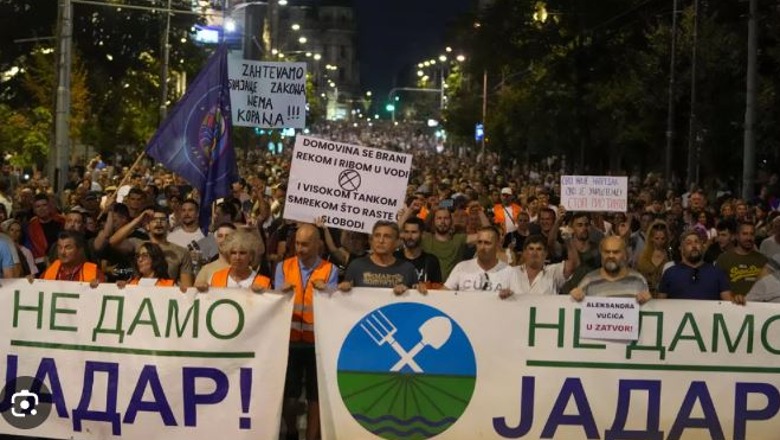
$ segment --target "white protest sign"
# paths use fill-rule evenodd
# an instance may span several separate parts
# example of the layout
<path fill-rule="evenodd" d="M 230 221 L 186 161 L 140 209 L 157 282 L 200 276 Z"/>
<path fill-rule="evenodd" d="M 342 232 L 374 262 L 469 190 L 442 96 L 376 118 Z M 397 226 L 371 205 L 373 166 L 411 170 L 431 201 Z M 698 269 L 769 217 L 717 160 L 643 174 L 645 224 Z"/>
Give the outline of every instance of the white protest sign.
<path fill-rule="evenodd" d="M 621 340 L 632 341 L 637 340 L 639 335 L 639 306 L 634 298 L 621 298 L 587 297 L 582 302 L 582 318 L 580 324 L 580 334 L 582 338 L 595 339 Z"/>
<path fill-rule="evenodd" d="M 262 62 L 242 59 L 231 55 L 228 59 L 228 72 L 233 124 L 239 126 L 266 128 L 304 128 L 306 107 L 306 63 L 298 62 L 285 63 L 279 62 Z"/>
<path fill-rule="evenodd" d="M 561 176 L 561 203 L 568 211 L 599 211 L 622 212 L 627 211 L 627 189 L 628 179 L 624 176 Z"/>
<path fill-rule="evenodd" d="M 412 162 L 412 155 L 304 136 L 297 136 L 293 154 L 283 218 L 311 223 L 316 218 L 322 216 L 326 225 L 347 230 L 370 233 L 375 222 L 381 220 L 395 222 L 398 211 L 402 208 Z"/>

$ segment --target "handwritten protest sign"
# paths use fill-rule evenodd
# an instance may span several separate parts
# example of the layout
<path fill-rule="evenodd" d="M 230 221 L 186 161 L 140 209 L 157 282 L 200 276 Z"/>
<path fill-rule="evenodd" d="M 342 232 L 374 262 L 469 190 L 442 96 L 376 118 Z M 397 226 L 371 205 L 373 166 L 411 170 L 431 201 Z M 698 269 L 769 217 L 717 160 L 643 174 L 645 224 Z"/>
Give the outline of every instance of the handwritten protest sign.
<path fill-rule="evenodd" d="M 625 212 L 627 208 L 627 177 L 623 176 L 561 176 L 561 203 L 568 211 L 598 211 Z"/>
<path fill-rule="evenodd" d="M 620 298 L 586 297 L 582 303 L 582 316 L 580 333 L 583 338 L 596 339 L 623 340 L 631 341 L 639 339 L 639 306 L 634 298 Z"/>
<path fill-rule="evenodd" d="M 326 225 L 343 229 L 369 233 L 377 220 L 396 221 L 397 212 L 403 207 L 404 197 L 413 159 L 411 155 L 305 136 L 297 136 L 294 149 L 284 214 L 285 219 L 310 222 L 323 215 Z"/>
<path fill-rule="evenodd" d="M 239 126 L 266 128 L 305 128 L 306 97 L 305 93 L 306 79 L 306 64 L 298 62 L 285 63 L 279 62 L 261 62 L 243 59 L 233 56 L 228 56 L 228 72 L 233 124 Z"/>

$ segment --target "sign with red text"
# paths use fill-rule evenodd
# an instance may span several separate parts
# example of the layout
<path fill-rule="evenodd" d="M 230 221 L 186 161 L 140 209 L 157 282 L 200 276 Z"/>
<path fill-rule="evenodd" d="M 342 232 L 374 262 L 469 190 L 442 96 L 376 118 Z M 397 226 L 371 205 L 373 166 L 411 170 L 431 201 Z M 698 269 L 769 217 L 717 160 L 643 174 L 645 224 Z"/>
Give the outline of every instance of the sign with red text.
<path fill-rule="evenodd" d="M 621 298 L 587 297 L 582 301 L 582 316 L 580 334 L 582 338 L 593 339 L 620 340 L 633 341 L 638 339 L 639 333 L 639 305 L 634 298 Z"/>
<path fill-rule="evenodd" d="M 627 198 L 628 177 L 622 176 L 573 176 L 561 176 L 561 203 L 568 211 L 592 211 L 615 212 L 626 212 L 628 207 Z"/>

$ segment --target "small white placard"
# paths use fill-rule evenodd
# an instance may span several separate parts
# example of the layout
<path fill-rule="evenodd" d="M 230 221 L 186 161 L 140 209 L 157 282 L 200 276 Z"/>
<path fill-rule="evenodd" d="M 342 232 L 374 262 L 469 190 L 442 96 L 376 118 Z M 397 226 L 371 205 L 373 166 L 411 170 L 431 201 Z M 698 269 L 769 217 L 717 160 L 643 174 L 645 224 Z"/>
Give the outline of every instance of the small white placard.
<path fill-rule="evenodd" d="M 627 212 L 628 184 L 628 178 L 624 176 L 598 176 L 576 175 L 561 176 L 561 203 L 568 211 Z"/>
<path fill-rule="evenodd" d="M 580 338 L 595 339 L 622 340 L 630 341 L 637 340 L 639 336 L 639 311 L 640 307 L 635 298 L 586 297 L 582 303 L 582 310 L 580 324 Z"/>

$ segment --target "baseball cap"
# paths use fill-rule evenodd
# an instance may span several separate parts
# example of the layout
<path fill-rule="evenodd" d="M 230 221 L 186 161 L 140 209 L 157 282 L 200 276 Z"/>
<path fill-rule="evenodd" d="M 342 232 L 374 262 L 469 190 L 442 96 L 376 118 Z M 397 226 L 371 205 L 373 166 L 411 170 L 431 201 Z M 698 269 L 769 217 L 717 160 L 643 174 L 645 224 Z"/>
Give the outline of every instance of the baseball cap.
<path fill-rule="evenodd" d="M 511 188 L 509 187 L 505 187 L 500 190 L 501 195 L 512 195 L 513 193 Z"/>

